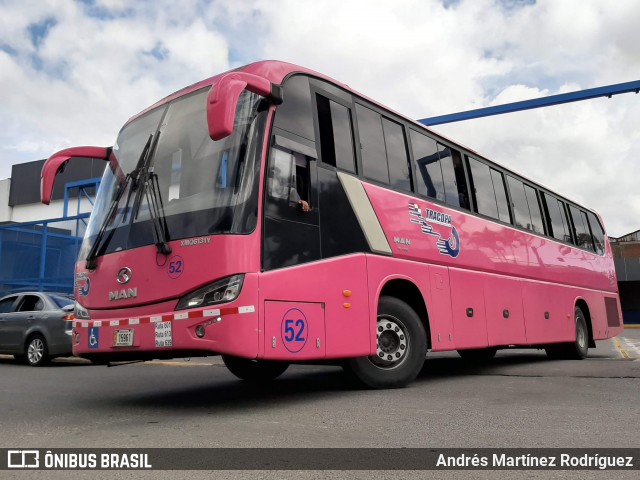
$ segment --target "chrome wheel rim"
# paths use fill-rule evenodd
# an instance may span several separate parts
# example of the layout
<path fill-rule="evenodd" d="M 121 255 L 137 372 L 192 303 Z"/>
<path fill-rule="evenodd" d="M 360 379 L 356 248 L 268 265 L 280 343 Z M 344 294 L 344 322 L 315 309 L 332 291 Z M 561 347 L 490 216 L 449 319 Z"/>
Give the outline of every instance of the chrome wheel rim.
<path fill-rule="evenodd" d="M 372 363 L 379 368 L 386 369 L 390 369 L 395 368 L 401 364 L 407 356 L 408 349 L 408 335 L 404 326 L 397 318 L 386 315 L 378 316 L 376 336 L 377 334 L 377 346 L 376 355 L 369 357 Z"/>
<path fill-rule="evenodd" d="M 39 363 L 42 359 L 44 355 L 44 343 L 40 338 L 36 338 L 30 342 L 27 353 L 30 364 L 35 364 Z"/>

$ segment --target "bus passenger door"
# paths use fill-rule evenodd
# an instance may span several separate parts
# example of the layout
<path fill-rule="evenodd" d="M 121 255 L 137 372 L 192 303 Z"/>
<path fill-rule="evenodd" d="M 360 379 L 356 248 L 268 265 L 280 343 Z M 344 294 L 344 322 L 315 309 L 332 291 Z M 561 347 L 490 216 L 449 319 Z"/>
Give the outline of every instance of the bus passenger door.
<path fill-rule="evenodd" d="M 318 211 L 316 153 L 312 143 L 282 131 L 274 135 L 266 173 L 266 187 L 264 207 L 264 222 L 262 268 L 266 271 L 305 263 L 320 259 L 319 215 Z"/>

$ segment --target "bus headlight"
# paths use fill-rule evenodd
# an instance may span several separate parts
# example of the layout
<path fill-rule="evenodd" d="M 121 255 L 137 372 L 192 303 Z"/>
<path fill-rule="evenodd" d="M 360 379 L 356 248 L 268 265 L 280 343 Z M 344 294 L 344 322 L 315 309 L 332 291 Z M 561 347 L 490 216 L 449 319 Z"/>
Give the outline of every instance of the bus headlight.
<path fill-rule="evenodd" d="M 235 300 L 240 293 L 245 275 L 239 274 L 222 279 L 188 294 L 179 300 L 176 310 L 178 310 L 201 307 L 228 302 Z"/>
<path fill-rule="evenodd" d="M 86 320 L 90 319 L 89 313 L 88 312 L 86 308 L 85 308 L 77 302 L 75 302 L 74 311 L 75 318 L 78 319 Z"/>

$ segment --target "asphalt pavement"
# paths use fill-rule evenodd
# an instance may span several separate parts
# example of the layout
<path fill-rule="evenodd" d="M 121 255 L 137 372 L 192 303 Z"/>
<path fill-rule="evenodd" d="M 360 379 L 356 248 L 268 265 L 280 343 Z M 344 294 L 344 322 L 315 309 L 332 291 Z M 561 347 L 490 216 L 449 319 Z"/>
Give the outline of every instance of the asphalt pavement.
<path fill-rule="evenodd" d="M 640 329 L 626 329 L 618 338 L 601 342 L 583 361 L 549 361 L 542 350 L 502 350 L 490 364 L 473 364 L 458 357 L 456 353 L 430 354 L 418 379 L 407 388 L 396 390 L 369 390 L 356 385 L 340 368 L 323 366 L 293 366 L 278 380 L 266 386 L 250 385 L 233 377 L 217 357 L 156 361 L 112 367 L 95 366 L 78 359 L 58 359 L 49 367 L 35 368 L 22 365 L 10 357 L 0 355 L 0 408 L 1 446 L 5 448 L 224 447 L 396 447 L 479 448 L 484 447 L 563 448 L 638 447 L 640 440 Z M 267 473 L 217 472 L 216 477 L 241 478 L 300 478 L 291 472 Z M 524 472 L 467 472 L 469 478 L 532 478 Z M 180 478 L 173 472 L 146 472 L 156 474 L 144 478 Z M 589 478 L 594 472 L 569 472 L 562 478 Z M 97 478 L 97 472 L 73 472 L 74 478 Z M 33 477 L 58 478 L 54 472 L 29 472 Z M 327 478 L 317 472 L 304 472 L 304 478 Z M 436 472 L 438 478 L 461 478 L 449 472 Z M 544 472 L 544 478 L 559 478 L 564 472 Z M 364 478 L 364 472 L 349 472 L 349 478 Z M 107 478 L 117 478 L 125 472 L 108 472 Z M 615 478 L 627 478 L 627 472 L 618 472 Z M 423 472 L 419 479 L 435 473 Z"/>

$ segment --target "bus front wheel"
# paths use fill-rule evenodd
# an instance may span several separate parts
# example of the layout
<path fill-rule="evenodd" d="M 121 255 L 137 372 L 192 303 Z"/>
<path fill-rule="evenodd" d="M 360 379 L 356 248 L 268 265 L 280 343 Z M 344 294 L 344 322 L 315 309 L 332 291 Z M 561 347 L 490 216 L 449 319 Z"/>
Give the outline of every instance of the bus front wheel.
<path fill-rule="evenodd" d="M 237 377 L 243 380 L 257 383 L 268 382 L 278 377 L 284 373 L 290 365 L 287 362 L 246 359 L 238 357 L 223 355 L 222 359 L 225 365 L 230 372 Z"/>
<path fill-rule="evenodd" d="M 471 349 L 461 350 L 456 351 L 462 359 L 473 361 L 482 362 L 488 361 L 494 358 L 497 352 L 497 348 L 493 347 L 487 348 Z"/>
<path fill-rule="evenodd" d="M 568 359 L 581 360 L 587 357 L 588 353 L 589 338 L 589 334 L 586 320 L 581 308 L 576 306 L 574 311 L 575 321 L 575 333 L 576 337 L 574 342 L 546 346 L 545 350 L 548 357 L 554 359 Z"/>
<path fill-rule="evenodd" d="M 427 343 L 425 330 L 416 312 L 404 302 L 394 297 L 382 296 L 379 300 L 376 330 L 377 340 L 377 350 L 375 355 L 350 360 L 347 367 L 360 381 L 372 388 L 399 388 L 405 386 L 416 378 L 424 364 L 427 350 Z"/>

